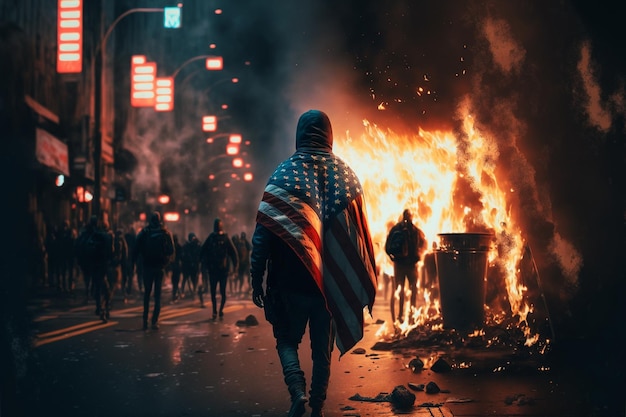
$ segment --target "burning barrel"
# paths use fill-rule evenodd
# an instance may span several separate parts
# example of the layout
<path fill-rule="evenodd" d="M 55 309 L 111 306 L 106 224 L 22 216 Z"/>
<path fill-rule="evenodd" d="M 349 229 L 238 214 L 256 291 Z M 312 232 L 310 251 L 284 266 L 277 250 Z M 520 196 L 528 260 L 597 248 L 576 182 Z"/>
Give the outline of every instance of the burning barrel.
<path fill-rule="evenodd" d="M 453 328 L 459 330 L 468 330 L 483 327 L 485 316 L 484 310 L 488 259 L 488 255 L 494 235 L 487 233 L 439 233 L 440 244 L 435 254 L 440 293 L 441 310 L 444 328 Z"/>

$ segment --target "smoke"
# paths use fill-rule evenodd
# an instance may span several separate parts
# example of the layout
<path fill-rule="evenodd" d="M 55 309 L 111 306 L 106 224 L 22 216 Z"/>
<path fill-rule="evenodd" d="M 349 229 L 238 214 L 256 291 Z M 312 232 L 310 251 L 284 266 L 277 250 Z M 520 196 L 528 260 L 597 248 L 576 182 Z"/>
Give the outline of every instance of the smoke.
<path fill-rule="evenodd" d="M 496 19 L 486 18 L 483 24 L 483 34 L 489 43 L 489 47 L 494 63 L 498 69 L 507 75 L 514 75 L 511 73 L 519 71 L 524 61 L 525 55 L 524 49 L 514 39 L 510 31 L 510 27 L 506 21 L 501 19 Z"/>
<path fill-rule="evenodd" d="M 612 115 L 607 111 L 606 106 L 602 101 L 601 95 L 602 93 L 601 88 L 598 84 L 593 68 L 590 49 L 591 47 L 589 41 L 582 43 L 580 57 L 577 67 L 581 77 L 586 98 L 581 104 L 583 105 L 590 123 L 603 132 L 607 132 L 610 128 L 612 123 Z M 623 103 L 623 95 L 617 95 L 612 99 Z"/>
<path fill-rule="evenodd" d="M 580 288 L 584 276 L 591 277 L 601 266 L 603 254 L 589 240 L 614 240 L 623 219 L 623 202 L 612 196 L 620 186 L 620 162 L 607 135 L 623 135 L 624 102 L 624 78 L 604 57 L 616 61 L 619 49 L 611 50 L 591 28 L 578 4 L 566 1 L 534 3 L 486 1 L 443 2 L 409 1 L 382 2 L 349 0 L 344 2 L 318 1 L 260 3 L 253 0 L 229 2 L 190 0 L 184 6 L 185 41 L 170 42 L 174 49 L 161 53 L 162 45 L 154 46 L 153 60 L 181 62 L 193 55 L 207 52 L 209 42 L 218 46 L 210 53 L 224 56 L 223 77 L 239 77 L 241 81 L 234 87 L 223 83 L 204 95 L 196 93 L 217 81 L 215 76 L 194 75 L 179 96 L 185 115 L 174 130 L 168 116 L 138 112 L 124 140 L 136 155 L 140 166 L 133 174 L 136 186 L 148 190 L 164 187 L 197 209 L 198 217 L 196 234 L 209 233 L 212 217 L 228 215 L 224 227 L 252 232 L 256 208 L 266 181 L 276 165 L 295 150 L 295 124 L 300 113 L 314 107 L 329 113 L 337 142 L 364 133 L 364 121 L 399 132 L 439 129 L 457 132 L 460 153 L 466 146 L 459 115 L 471 114 L 478 129 L 493 141 L 491 154 L 502 186 L 510 190 L 510 211 L 520 225 L 543 274 L 543 281 L 557 299 L 572 299 L 574 293 L 561 294 L 562 288 Z M 222 100 L 228 103 L 222 130 L 240 131 L 250 142 L 247 153 L 256 181 L 246 185 L 238 183 L 215 194 L 207 181 L 208 163 L 220 150 L 208 147 L 198 129 L 199 118 L 209 102 L 216 113 Z M 590 227 L 588 219 L 597 215 L 600 206 L 610 213 Z M 477 204 L 479 196 L 467 195 L 468 203 Z M 214 9 L 221 8 L 223 13 L 215 16 Z"/>

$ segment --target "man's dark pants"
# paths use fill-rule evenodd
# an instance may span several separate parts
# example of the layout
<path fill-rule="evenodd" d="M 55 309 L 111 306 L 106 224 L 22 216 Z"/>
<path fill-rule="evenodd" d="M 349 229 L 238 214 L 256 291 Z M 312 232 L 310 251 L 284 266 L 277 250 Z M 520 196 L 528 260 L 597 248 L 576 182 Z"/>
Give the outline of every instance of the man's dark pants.
<path fill-rule="evenodd" d="M 144 296 L 144 301 L 143 320 L 144 326 L 147 324 L 149 315 L 150 298 L 152 293 L 154 287 L 154 306 L 151 323 L 154 324 L 158 323 L 161 306 L 161 293 L 164 274 L 164 269 L 162 268 L 144 265 L 143 270 Z"/>
<path fill-rule="evenodd" d="M 217 301 L 216 294 L 218 282 L 220 287 L 220 294 L 221 298 L 219 311 L 221 316 L 222 313 L 223 315 L 223 311 L 226 300 L 226 286 L 228 278 L 228 271 L 217 271 L 213 270 L 209 272 L 209 280 L 213 312 L 214 316 L 217 312 Z"/>
<path fill-rule="evenodd" d="M 297 390 L 306 391 L 306 381 L 299 362 L 298 349 L 308 323 L 309 327 L 313 365 L 309 403 L 312 408 L 322 408 L 326 397 L 330 374 L 330 364 L 335 335 L 330 314 L 326 308 L 325 300 L 321 294 L 312 295 L 285 291 L 281 291 L 279 295 L 284 310 L 280 313 L 273 325 L 273 332 L 277 342 L 276 346 L 283 370 L 284 380 L 292 396 L 297 395 Z"/>

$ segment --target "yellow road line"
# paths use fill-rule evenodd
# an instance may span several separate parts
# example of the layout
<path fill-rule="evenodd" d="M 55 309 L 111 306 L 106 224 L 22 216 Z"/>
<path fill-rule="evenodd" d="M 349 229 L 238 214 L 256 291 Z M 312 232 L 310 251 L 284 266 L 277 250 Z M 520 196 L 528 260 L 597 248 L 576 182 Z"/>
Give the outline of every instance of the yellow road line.
<path fill-rule="evenodd" d="M 46 344 L 87 333 L 93 331 L 102 329 L 113 326 L 118 324 L 118 322 L 113 321 L 105 323 L 101 321 L 91 321 L 93 322 L 84 323 L 83 325 L 73 326 L 69 328 L 47 333 L 43 335 L 37 336 L 40 338 L 44 336 L 47 338 L 41 339 L 36 339 L 34 342 L 34 347 L 38 347 Z M 76 330 L 61 334 L 56 337 L 48 337 L 52 332 L 58 334 L 69 329 L 77 327 L 83 327 Z M 92 327 L 85 327 L 90 326 Z"/>
<path fill-rule="evenodd" d="M 92 326 L 103 323 L 100 319 L 96 321 L 91 321 L 72 326 L 65 328 L 49 332 L 36 335 L 36 337 L 42 339 L 58 335 L 59 334 L 70 332 L 74 330 Z"/>
<path fill-rule="evenodd" d="M 116 325 L 120 322 L 114 321 L 104 323 L 99 320 L 95 321 L 90 321 L 65 328 L 36 335 L 36 339 L 34 342 L 34 347 L 38 347 L 50 343 L 98 330 Z M 168 306 L 161 309 L 160 319 L 165 320 L 202 311 L 207 309 L 197 307 L 175 308 L 172 306 Z M 224 312 L 229 313 L 243 309 L 245 307 L 240 304 L 225 306 Z M 135 307 L 122 310 L 115 310 L 114 313 L 124 313 L 143 310 L 143 306 L 139 307 Z"/>
<path fill-rule="evenodd" d="M 201 311 L 203 309 L 196 307 L 188 307 L 190 308 L 186 308 L 175 311 L 170 312 L 166 312 L 165 314 L 161 313 L 159 316 L 159 320 L 164 320 L 184 315 L 190 314 Z"/>

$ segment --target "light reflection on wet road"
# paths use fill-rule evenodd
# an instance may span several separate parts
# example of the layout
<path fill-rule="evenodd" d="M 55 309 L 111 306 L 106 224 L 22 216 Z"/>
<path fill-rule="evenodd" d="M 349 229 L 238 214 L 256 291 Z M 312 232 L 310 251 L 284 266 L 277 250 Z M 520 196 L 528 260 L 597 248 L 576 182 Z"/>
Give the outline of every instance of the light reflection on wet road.
<path fill-rule="evenodd" d="M 229 298 L 223 320 L 210 320 L 211 308 L 200 308 L 198 301 L 186 300 L 177 304 L 163 304 L 160 331 L 141 331 L 142 306 L 137 298 L 128 304 L 116 303 L 111 313 L 111 321 L 104 325 L 95 320 L 92 306 L 69 306 L 56 310 L 51 305 L 37 313 L 38 348 L 33 349 L 38 363 L 39 386 L 33 397 L 31 415 L 96 416 L 285 416 L 289 405 L 270 325 L 264 319 L 263 312 L 246 299 Z M 415 375 L 408 367 L 408 362 L 418 354 L 425 360 L 435 352 L 408 350 L 402 352 L 372 351 L 380 325 L 370 318 L 366 323 L 364 340 L 357 346 L 365 350 L 364 354 L 348 353 L 339 360 L 338 351 L 334 350 L 326 416 L 396 416 L 389 402 L 363 402 L 348 399 L 356 394 L 366 397 L 374 397 L 382 392 L 390 393 L 395 386 L 434 381 L 447 392 L 432 395 L 416 392 L 415 408 L 406 414 L 420 416 L 484 415 L 561 415 L 549 398 L 549 393 L 567 398 L 567 393 L 555 392 L 555 383 L 550 375 L 511 378 L 503 375 L 477 376 L 470 374 L 436 374 L 428 369 Z M 534 396 L 535 407 L 513 408 L 504 402 L 504 397 L 521 392 Z M 306 335 L 301 346 L 302 367 L 309 378 L 311 373 L 309 340 Z M 236 323 L 249 315 L 254 315 L 260 324 L 254 326 L 240 326 Z M 388 307 L 376 306 L 373 318 L 383 320 L 389 316 Z"/>

